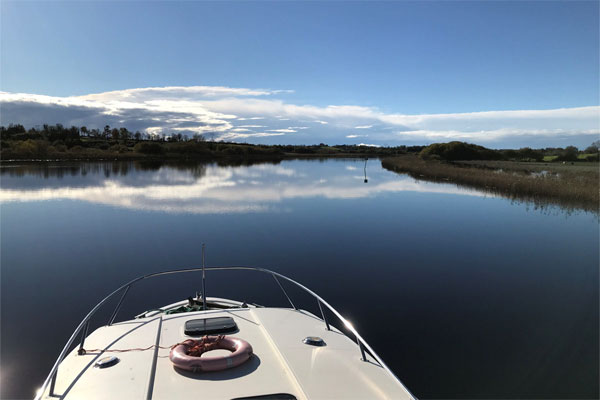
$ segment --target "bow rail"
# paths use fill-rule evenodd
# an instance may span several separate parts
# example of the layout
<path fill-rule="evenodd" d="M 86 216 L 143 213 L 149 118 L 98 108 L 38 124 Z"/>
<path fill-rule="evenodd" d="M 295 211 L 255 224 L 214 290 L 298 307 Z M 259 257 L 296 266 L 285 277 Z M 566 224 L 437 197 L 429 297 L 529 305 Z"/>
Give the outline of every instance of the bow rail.
<path fill-rule="evenodd" d="M 40 400 L 49 385 L 49 396 L 54 396 L 54 389 L 58 368 L 81 332 L 81 340 L 79 348 L 79 354 L 84 354 L 83 348 L 91 319 L 98 310 L 108 301 L 122 291 L 121 297 L 110 317 L 107 324 L 109 326 L 113 323 L 131 287 L 138 282 L 147 279 L 165 275 L 194 272 L 207 271 L 243 270 L 259 272 L 271 275 L 274 279 L 294 310 L 298 310 L 281 284 L 278 277 L 293 284 L 312 296 L 317 301 L 321 316 L 327 330 L 332 330 L 323 309 L 323 305 L 341 321 L 346 329 L 354 335 L 361 354 L 361 361 L 367 361 L 366 352 L 384 369 L 389 373 L 416 399 L 405 386 L 354 328 L 335 308 L 314 292 L 303 285 L 286 276 L 265 268 L 245 266 L 220 266 L 206 267 L 199 267 L 161 271 L 140 276 L 124 284 L 112 292 L 99 302 L 84 318 L 74 331 L 57 359 L 44 383 L 35 397 Z M 206 305 L 206 295 L 203 291 L 203 304 Z"/>

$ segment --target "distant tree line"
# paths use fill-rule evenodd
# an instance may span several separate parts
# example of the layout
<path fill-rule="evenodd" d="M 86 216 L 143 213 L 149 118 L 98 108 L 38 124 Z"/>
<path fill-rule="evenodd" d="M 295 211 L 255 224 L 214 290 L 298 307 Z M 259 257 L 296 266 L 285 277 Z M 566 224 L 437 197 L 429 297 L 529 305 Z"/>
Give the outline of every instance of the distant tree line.
<path fill-rule="evenodd" d="M 179 133 L 169 135 L 130 131 L 126 128 L 111 128 L 108 124 L 102 129 L 89 129 L 85 126 L 44 125 L 27 129 L 22 124 L 12 124 L 6 127 L 0 125 L 0 156 L 1 160 L 16 159 L 40 159 L 44 158 L 65 159 L 87 159 L 118 158 L 123 159 L 156 158 L 164 159 L 175 158 L 203 158 L 249 156 L 272 158 L 291 156 L 321 156 L 325 157 L 351 155 L 374 156 L 391 156 L 408 153 L 417 153 L 424 158 L 433 158 L 450 161 L 457 160 L 508 160 L 531 161 L 598 161 L 599 140 L 581 152 L 577 147 L 534 149 L 529 148 L 496 150 L 463 142 L 438 143 L 427 146 L 413 146 L 377 147 L 350 145 L 336 145 L 330 146 L 323 143 L 312 145 L 258 145 L 207 140 L 205 136 L 198 134 L 191 136 Z"/>
<path fill-rule="evenodd" d="M 407 146 L 381 148 L 375 147 L 346 145 L 330 146 L 322 143 L 317 145 L 256 145 L 244 143 L 219 142 L 207 140 L 205 136 L 198 134 L 190 136 L 174 132 L 170 136 L 130 131 L 126 128 L 112 128 L 107 125 L 102 129 L 89 129 L 85 126 L 79 127 L 66 127 L 60 124 L 52 125 L 46 124 L 28 129 L 19 124 L 12 124 L 7 127 L 0 126 L 0 135 L 1 159 L 40 159 L 44 158 L 65 159 L 86 159 L 117 158 L 122 159 L 155 158 L 167 159 L 172 158 L 203 158 L 249 156 L 268 158 L 282 158 L 291 154 L 299 156 L 307 155 L 330 156 L 349 154 L 372 155 L 392 155 L 404 153 L 408 151 L 419 152 L 424 146 Z"/>
<path fill-rule="evenodd" d="M 426 159 L 431 158 L 449 161 L 466 160 L 503 160 L 526 161 L 560 161 L 564 162 L 568 161 L 572 162 L 577 161 L 598 161 L 599 155 L 600 141 L 596 141 L 581 152 L 576 146 L 568 146 L 564 148 L 555 148 L 533 149 L 527 147 L 516 150 L 512 149 L 503 149 L 499 150 L 489 149 L 482 146 L 456 141 L 446 143 L 438 143 L 432 144 L 424 148 L 420 152 L 420 156 Z"/>
<path fill-rule="evenodd" d="M 102 129 L 89 129 L 85 126 L 77 127 L 76 126 L 66 127 L 61 124 L 51 125 L 45 124 L 40 127 L 34 127 L 26 130 L 24 126 L 20 124 L 12 124 L 7 127 L 0 127 L 0 140 L 46 140 L 51 142 L 60 141 L 68 143 L 81 140 L 85 138 L 107 141 L 119 141 L 125 143 L 129 141 L 143 141 L 141 140 L 174 142 L 187 141 L 204 141 L 203 135 L 196 134 L 191 137 L 177 133 L 167 136 L 163 134 L 153 134 L 143 133 L 139 131 L 133 132 L 124 127 L 118 128 L 111 128 L 108 124 Z"/>

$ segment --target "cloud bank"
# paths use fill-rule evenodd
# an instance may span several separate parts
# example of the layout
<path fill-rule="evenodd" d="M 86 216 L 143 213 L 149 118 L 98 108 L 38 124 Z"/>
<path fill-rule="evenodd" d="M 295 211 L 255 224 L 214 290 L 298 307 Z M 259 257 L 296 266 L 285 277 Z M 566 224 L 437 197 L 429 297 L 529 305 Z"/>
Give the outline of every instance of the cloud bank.
<path fill-rule="evenodd" d="M 372 144 L 394 146 L 402 144 L 425 144 L 444 141 L 461 140 L 496 147 L 587 145 L 600 136 L 600 106 L 538 110 L 487 111 L 466 113 L 409 115 L 397 113 L 385 113 L 376 108 L 353 105 L 336 105 L 322 106 L 293 104 L 277 97 L 285 93 L 288 98 L 294 94 L 291 90 L 254 89 L 204 86 L 185 87 L 159 87 L 131 89 L 79 96 L 59 97 L 33 94 L 0 92 L 0 124 L 19 123 L 29 127 L 46 123 L 83 126 L 90 128 L 115 127 L 126 127 L 130 130 L 168 136 L 173 133 L 188 135 L 201 134 L 215 140 L 240 141 L 267 143 L 312 144 L 323 142 L 330 144 L 359 144 L 360 139 L 368 136 Z"/>

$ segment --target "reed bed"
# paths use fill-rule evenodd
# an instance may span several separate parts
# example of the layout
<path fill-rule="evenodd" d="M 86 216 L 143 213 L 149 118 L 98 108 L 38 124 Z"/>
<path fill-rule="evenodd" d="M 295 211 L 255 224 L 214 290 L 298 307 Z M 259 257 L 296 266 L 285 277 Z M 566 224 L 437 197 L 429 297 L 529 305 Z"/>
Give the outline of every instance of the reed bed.
<path fill-rule="evenodd" d="M 540 206 L 550 203 L 567 208 L 576 208 L 599 213 L 599 172 L 598 163 L 573 164 L 527 163 L 504 161 L 447 162 L 435 160 L 425 160 L 413 154 L 382 159 L 382 166 L 389 170 L 408 174 L 416 179 L 457 184 L 482 190 L 516 200 L 531 201 Z"/>

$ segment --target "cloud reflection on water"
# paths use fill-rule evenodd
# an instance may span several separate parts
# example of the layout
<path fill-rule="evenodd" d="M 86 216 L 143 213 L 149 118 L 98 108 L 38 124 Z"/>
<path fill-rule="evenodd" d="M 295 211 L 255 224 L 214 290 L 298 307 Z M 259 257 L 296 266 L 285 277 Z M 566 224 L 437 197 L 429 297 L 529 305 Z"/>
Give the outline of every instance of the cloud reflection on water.
<path fill-rule="evenodd" d="M 441 184 L 419 181 L 383 170 L 377 160 L 369 165 L 369 183 L 363 183 L 364 176 L 356 174 L 357 170 L 362 170 L 362 161 L 348 160 L 317 163 L 302 161 L 290 161 L 279 164 L 259 164 L 248 166 L 220 166 L 212 164 L 187 168 L 163 166 L 153 170 L 144 170 L 127 168 L 125 173 L 102 174 L 103 168 L 92 168 L 93 172 L 86 172 L 76 185 L 71 185 L 72 176 L 61 176 L 58 182 L 49 182 L 48 178 L 35 180 L 29 187 L 19 187 L 10 175 L 23 175 L 15 171 L 2 170 L 3 183 L 0 189 L 0 202 L 32 202 L 52 200 L 73 200 L 134 210 L 197 214 L 214 213 L 241 213 L 274 211 L 283 207 L 285 202 L 295 199 L 322 198 L 338 200 L 368 198 L 388 193 L 417 192 L 475 196 L 492 196 L 485 193 L 448 184 Z M 111 167 L 113 171 L 120 169 Z"/>

